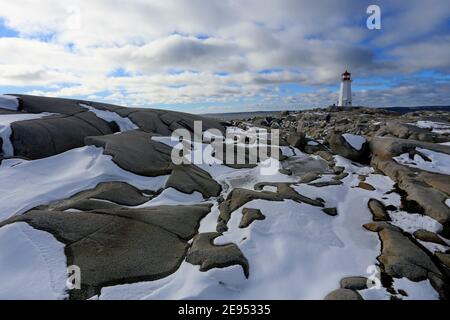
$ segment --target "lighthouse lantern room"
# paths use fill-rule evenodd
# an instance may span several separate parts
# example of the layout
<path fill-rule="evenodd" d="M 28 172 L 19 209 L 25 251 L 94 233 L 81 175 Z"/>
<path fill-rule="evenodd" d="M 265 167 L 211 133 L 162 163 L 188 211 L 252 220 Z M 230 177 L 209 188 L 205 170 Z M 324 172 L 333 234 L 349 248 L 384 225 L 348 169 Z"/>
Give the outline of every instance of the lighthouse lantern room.
<path fill-rule="evenodd" d="M 352 104 L 352 100 L 351 83 L 352 82 L 351 77 L 351 73 L 350 73 L 346 70 L 342 75 L 341 82 L 338 106 L 344 107 L 353 105 Z"/>

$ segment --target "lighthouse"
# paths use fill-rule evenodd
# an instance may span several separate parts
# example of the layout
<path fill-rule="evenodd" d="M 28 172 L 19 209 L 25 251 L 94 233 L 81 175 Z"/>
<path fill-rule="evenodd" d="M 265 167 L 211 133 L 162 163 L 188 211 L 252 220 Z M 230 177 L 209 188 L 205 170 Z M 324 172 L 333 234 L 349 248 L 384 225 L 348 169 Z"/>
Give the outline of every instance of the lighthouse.
<path fill-rule="evenodd" d="M 350 73 L 346 70 L 342 75 L 341 82 L 338 106 L 342 107 L 351 106 L 352 104 L 351 81 L 352 83 L 351 77 L 351 73 Z"/>

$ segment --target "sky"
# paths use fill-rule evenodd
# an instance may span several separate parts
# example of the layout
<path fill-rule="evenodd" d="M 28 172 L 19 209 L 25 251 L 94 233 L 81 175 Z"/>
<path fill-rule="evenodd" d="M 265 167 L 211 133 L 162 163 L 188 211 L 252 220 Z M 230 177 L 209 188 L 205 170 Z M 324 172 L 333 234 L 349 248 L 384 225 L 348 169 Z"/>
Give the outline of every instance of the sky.
<path fill-rule="evenodd" d="M 0 93 L 21 93 L 101 101 L 133 107 L 151 107 L 198 113 L 235 112 L 266 110 L 302 109 L 327 106 L 337 102 L 340 74 L 347 69 L 353 74 L 353 104 L 376 107 L 431 105 L 450 105 L 450 6 L 447 0 L 372 1 L 358 0 L 152 0 L 0 0 Z M 373 3 L 381 8 L 381 30 L 369 30 L 366 25 L 367 7 Z"/>

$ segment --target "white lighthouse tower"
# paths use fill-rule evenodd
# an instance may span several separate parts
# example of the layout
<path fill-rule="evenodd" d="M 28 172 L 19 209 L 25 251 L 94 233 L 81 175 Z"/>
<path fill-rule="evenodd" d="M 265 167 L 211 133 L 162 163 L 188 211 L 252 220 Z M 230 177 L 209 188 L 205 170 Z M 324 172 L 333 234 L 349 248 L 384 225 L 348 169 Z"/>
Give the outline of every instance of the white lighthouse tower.
<path fill-rule="evenodd" d="M 338 106 L 343 107 L 351 106 L 352 105 L 352 101 L 351 82 L 352 82 L 351 77 L 351 73 L 350 73 L 346 70 L 342 75 L 340 90 L 338 105 Z"/>

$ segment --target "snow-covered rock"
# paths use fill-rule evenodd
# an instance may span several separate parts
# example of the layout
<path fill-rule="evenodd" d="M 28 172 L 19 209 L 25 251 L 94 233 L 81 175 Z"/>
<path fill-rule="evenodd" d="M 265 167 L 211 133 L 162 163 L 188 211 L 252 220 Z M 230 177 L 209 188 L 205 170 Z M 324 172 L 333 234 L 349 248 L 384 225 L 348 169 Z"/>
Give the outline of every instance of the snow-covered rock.
<path fill-rule="evenodd" d="M 101 148 L 90 146 L 68 151 L 52 157 L 31 161 L 16 159 L 3 160 L 0 166 L 0 180 L 10 182 L 0 184 L 0 221 L 4 220 L 13 215 L 22 213 L 36 206 L 48 203 L 57 200 L 66 198 L 80 191 L 93 188 L 100 182 L 115 181 L 123 181 L 143 190 L 157 190 L 163 187 L 167 180 L 168 176 L 149 177 L 139 176 L 122 169 L 112 162 L 110 156 L 104 155 Z"/>
<path fill-rule="evenodd" d="M 361 136 L 348 133 L 346 133 L 342 135 L 345 140 L 356 150 L 360 151 L 361 150 L 363 146 L 367 141 L 364 137 Z"/>

